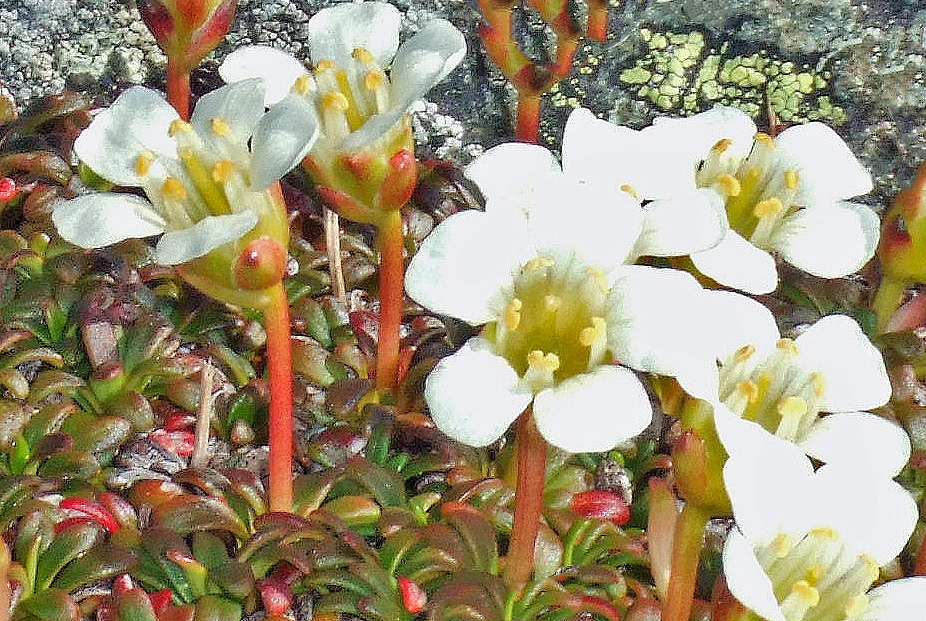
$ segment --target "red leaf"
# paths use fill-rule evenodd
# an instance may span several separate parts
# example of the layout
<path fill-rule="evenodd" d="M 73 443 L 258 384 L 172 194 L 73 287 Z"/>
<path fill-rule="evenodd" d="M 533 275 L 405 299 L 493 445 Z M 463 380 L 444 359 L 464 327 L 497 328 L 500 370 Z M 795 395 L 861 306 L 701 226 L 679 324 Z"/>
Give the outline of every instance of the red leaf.
<path fill-rule="evenodd" d="M 403 604 L 407 611 L 413 614 L 420 612 L 425 606 L 427 602 L 427 595 L 423 589 L 410 579 L 402 577 L 397 578 L 397 580 L 403 600 Z"/>
<path fill-rule="evenodd" d="M 574 494 L 571 504 L 571 510 L 578 515 L 585 518 L 596 518 L 610 521 L 617 525 L 624 525 L 630 518 L 630 507 L 619 494 L 601 490 L 591 490 Z"/>
<path fill-rule="evenodd" d="M 121 529 L 122 525 L 118 522 L 113 514 L 101 504 L 93 500 L 79 497 L 69 497 L 64 499 L 59 503 L 59 508 L 75 510 L 85 514 L 90 517 L 106 529 L 111 533 L 116 533 Z"/>

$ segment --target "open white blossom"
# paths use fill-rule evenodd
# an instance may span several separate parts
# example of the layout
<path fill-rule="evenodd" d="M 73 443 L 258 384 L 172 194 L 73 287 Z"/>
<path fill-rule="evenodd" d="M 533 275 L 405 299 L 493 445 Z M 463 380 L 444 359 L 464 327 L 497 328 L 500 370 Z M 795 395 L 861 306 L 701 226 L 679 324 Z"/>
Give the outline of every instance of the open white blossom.
<path fill-rule="evenodd" d="M 852 464 L 827 465 L 815 472 L 809 460 L 788 444 L 768 435 L 749 452 L 730 457 L 724 468 L 724 481 L 733 506 L 736 527 L 729 533 L 723 552 L 724 571 L 730 592 L 745 606 L 768 621 L 912 621 L 922 619 L 926 603 L 926 576 L 896 580 L 871 589 L 879 575 L 879 568 L 897 556 L 911 535 L 919 513 L 911 495 L 891 479 Z"/>
<path fill-rule="evenodd" d="M 227 83 L 254 77 L 264 78 L 268 84 L 268 104 L 289 96 L 303 97 L 312 102 L 322 129 L 317 149 L 351 151 L 378 141 L 395 127 L 413 104 L 455 68 L 465 55 L 466 47 L 463 35 L 446 19 L 432 19 L 400 47 L 399 38 L 401 15 L 395 7 L 385 2 L 347 2 L 320 10 L 309 20 L 309 48 L 314 70 L 310 73 L 300 61 L 286 53 L 266 46 L 243 47 L 229 54 L 218 70 Z"/>
<path fill-rule="evenodd" d="M 840 277 L 859 270 L 874 254 L 880 231 L 879 218 L 870 207 L 845 200 L 871 191 L 871 178 L 835 131 L 818 122 L 792 126 L 773 138 L 757 131 L 754 122 L 744 113 L 733 108 L 720 107 L 688 118 L 658 117 L 651 126 L 638 131 L 614 127 L 587 114 L 571 116 L 573 142 L 564 142 L 564 161 L 570 161 L 572 145 L 597 144 L 597 151 L 608 152 L 608 158 L 584 159 L 581 167 L 594 171 L 607 166 L 622 187 L 644 200 L 653 200 L 648 206 L 676 213 L 688 206 L 700 208 L 706 200 L 722 201 L 730 229 L 719 245 L 690 255 L 697 269 L 723 285 L 755 294 L 769 293 L 778 285 L 774 255 L 813 275 L 828 278 Z"/>
<path fill-rule="evenodd" d="M 578 181 L 563 173 L 550 152 L 536 145 L 504 144 L 490 150 L 467 169 L 467 174 L 479 185 L 487 199 L 486 210 L 459 212 L 441 223 L 424 242 L 407 269 L 406 288 L 411 297 L 431 310 L 486 327 L 454 354 L 441 360 L 426 380 L 425 395 L 435 424 L 452 438 L 471 445 L 486 445 L 498 439 L 531 402 L 539 431 L 551 443 L 569 451 L 602 451 L 641 432 L 652 420 L 652 408 L 646 392 L 632 369 L 674 376 L 699 376 L 716 363 L 701 326 L 708 312 L 708 294 L 687 272 L 627 264 L 637 258 L 641 245 L 665 246 L 656 229 L 641 243 L 646 226 L 643 208 L 627 193 L 611 191 L 606 184 Z"/>
<path fill-rule="evenodd" d="M 135 86 L 122 93 L 110 107 L 101 111 L 75 141 L 74 150 L 78 157 L 97 174 L 116 185 L 142 187 L 149 200 L 127 193 L 88 194 L 57 205 L 52 215 L 59 234 L 70 242 L 86 248 L 102 247 L 129 238 L 138 238 L 162 234 L 154 253 L 155 261 L 166 266 L 188 262 L 248 233 L 261 221 L 278 219 L 282 208 L 268 188 L 307 154 L 318 134 L 316 125 L 306 121 L 306 108 L 298 102 L 286 101 L 265 111 L 263 83 L 257 78 L 220 88 L 200 98 L 189 123 L 181 120 L 172 106 L 153 90 Z"/>

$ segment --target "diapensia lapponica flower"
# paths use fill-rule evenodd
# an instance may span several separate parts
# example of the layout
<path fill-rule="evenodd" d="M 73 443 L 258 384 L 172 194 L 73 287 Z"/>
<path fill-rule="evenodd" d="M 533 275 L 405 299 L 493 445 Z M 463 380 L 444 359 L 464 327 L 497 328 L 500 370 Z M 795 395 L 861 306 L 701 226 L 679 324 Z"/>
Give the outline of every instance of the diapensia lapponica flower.
<path fill-rule="evenodd" d="M 468 167 L 465 173 L 479 185 L 486 198 L 486 211 L 465 211 L 447 218 L 425 239 L 405 274 L 408 295 L 431 310 L 486 327 L 454 354 L 440 361 L 426 380 L 425 397 L 436 425 L 454 439 L 472 445 L 486 445 L 499 438 L 531 402 L 538 429 L 548 442 L 571 452 L 606 450 L 639 433 L 652 421 L 651 403 L 634 369 L 673 376 L 703 375 L 702 366 L 716 366 L 703 325 L 710 315 L 708 293 L 687 272 L 631 264 L 640 255 L 677 252 L 629 193 L 611 191 L 606 183 L 580 182 L 563 173 L 550 152 L 540 146 L 512 143 L 492 148 Z"/>
<path fill-rule="evenodd" d="M 174 109 L 155 91 L 135 86 L 122 93 L 110 108 L 102 110 L 76 140 L 74 148 L 78 157 L 94 172 L 116 185 L 143 188 L 148 200 L 131 193 L 91 193 L 56 205 L 52 218 L 62 238 L 85 248 L 99 248 L 127 239 L 161 235 L 152 255 L 155 262 L 165 265 L 181 265 L 181 274 L 196 286 L 223 301 L 261 307 L 260 291 L 281 278 L 290 233 L 285 208 L 275 182 L 305 157 L 318 133 L 300 100 L 287 100 L 265 110 L 263 83 L 257 78 L 222 87 L 204 96 L 198 102 L 189 124 L 181 120 Z M 241 270 L 241 261 L 250 262 L 254 242 L 262 246 L 258 262 L 272 256 L 273 265 Z"/>
<path fill-rule="evenodd" d="M 689 392 L 713 404 L 715 424 L 727 453 L 735 453 L 744 436 L 759 433 L 755 426 L 798 446 L 809 455 L 825 463 L 866 463 L 869 470 L 894 477 L 906 463 L 910 454 L 909 438 L 902 428 L 882 417 L 866 411 L 884 405 L 890 397 L 891 388 L 882 355 L 851 317 L 837 314 L 823 317 L 803 330 L 794 339 L 782 337 L 770 311 L 756 301 L 734 293 L 714 291 L 715 303 L 729 318 L 714 337 L 718 350 L 719 369 L 693 382 L 682 377 L 682 385 Z"/>
<path fill-rule="evenodd" d="M 857 463 L 829 464 L 814 472 L 811 462 L 791 445 L 767 434 L 755 437 L 751 450 L 731 457 L 724 468 L 724 479 L 732 504 L 736 525 L 727 538 L 723 553 L 724 572 L 729 591 L 747 608 L 767 621 L 912 621 L 922 619 L 926 605 L 926 577 L 899 579 L 871 588 L 879 580 L 880 568 L 898 555 L 912 533 L 919 513 L 913 497 L 894 481 Z"/>
<path fill-rule="evenodd" d="M 857 271 L 872 257 L 879 238 L 879 218 L 871 208 L 845 199 L 868 193 L 872 188 L 871 177 L 832 128 L 818 122 L 792 126 L 773 137 L 759 131 L 749 116 L 735 108 L 719 107 L 688 118 L 657 117 L 652 125 L 639 131 L 617 127 L 586 114 L 570 117 L 572 144 L 564 142 L 564 159 L 574 145 L 595 144 L 599 157 L 584 159 L 582 168 L 591 174 L 606 167 L 613 172 L 615 183 L 645 200 L 680 204 L 704 202 L 706 192 L 725 207 L 730 231 L 716 247 L 690 255 L 696 269 L 721 284 L 755 294 L 769 293 L 778 286 L 774 254 L 809 274 L 827 278 L 841 277 Z"/>
<path fill-rule="evenodd" d="M 309 20 L 309 43 L 312 71 L 307 70 L 302 62 L 285 53 L 266 46 L 247 46 L 230 54 L 218 69 L 227 83 L 258 76 L 268 82 L 268 103 L 293 95 L 311 103 L 322 132 L 305 165 L 323 196 L 344 218 L 377 225 L 384 211 L 399 209 L 409 198 L 416 182 L 413 139 L 408 111 L 411 105 L 453 70 L 467 52 L 464 37 L 447 19 L 432 19 L 400 46 L 401 13 L 393 6 L 384 2 L 342 3 L 319 11 Z"/>

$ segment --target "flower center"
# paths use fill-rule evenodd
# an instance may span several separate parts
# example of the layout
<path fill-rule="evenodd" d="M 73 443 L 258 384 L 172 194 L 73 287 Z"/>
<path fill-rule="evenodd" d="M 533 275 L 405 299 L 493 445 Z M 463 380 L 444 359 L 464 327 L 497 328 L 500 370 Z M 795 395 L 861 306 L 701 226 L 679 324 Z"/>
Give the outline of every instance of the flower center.
<path fill-rule="evenodd" d="M 721 367 L 720 378 L 720 396 L 724 404 L 741 417 L 756 422 L 770 432 L 791 442 L 798 441 L 818 418 L 825 389 L 825 378 L 820 372 L 808 372 L 797 364 L 798 347 L 793 340 L 781 338 L 774 352 L 761 362 L 755 365 L 755 347 L 748 345 L 735 352 Z"/>
<path fill-rule="evenodd" d="M 371 117 L 387 110 L 390 102 L 390 81 L 371 53 L 362 47 L 353 50 L 351 62 L 348 67 L 341 67 L 329 60 L 322 60 L 316 63 L 312 76 L 302 76 L 296 82 L 295 91 L 307 96 L 314 91 L 314 97 L 325 135 L 335 141 L 339 141 L 358 129 Z"/>
<path fill-rule="evenodd" d="M 857 618 L 864 612 L 868 605 L 866 593 L 879 575 L 879 566 L 872 557 L 852 551 L 831 528 L 818 528 L 811 531 L 799 541 L 783 533 L 757 550 L 757 558 L 771 580 L 775 596 L 787 621 L 840 621 Z"/>
<path fill-rule="evenodd" d="M 608 347 L 606 318 L 610 288 L 604 273 L 575 258 L 557 259 L 541 255 L 524 264 L 515 278 L 512 292 L 496 320 L 486 327 L 485 336 L 494 342 L 498 353 L 507 359 L 531 391 L 536 392 L 565 379 L 587 371 L 605 362 Z"/>
<path fill-rule="evenodd" d="M 791 169 L 783 169 L 775 155 L 776 145 L 772 137 L 759 132 L 755 137 L 752 150 L 745 159 L 729 155 L 730 140 L 721 140 L 714 145 L 697 170 L 696 181 L 698 187 L 712 187 L 725 199 L 727 215 L 731 227 L 758 247 L 769 250 L 772 236 L 786 215 L 796 208 L 795 201 L 800 181 L 798 171 Z"/>

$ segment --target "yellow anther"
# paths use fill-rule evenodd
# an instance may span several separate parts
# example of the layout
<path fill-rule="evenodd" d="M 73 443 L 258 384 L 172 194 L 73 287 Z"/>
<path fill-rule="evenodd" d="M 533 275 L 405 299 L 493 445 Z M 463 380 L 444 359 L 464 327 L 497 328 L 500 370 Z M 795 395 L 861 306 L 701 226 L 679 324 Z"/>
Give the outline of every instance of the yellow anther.
<path fill-rule="evenodd" d="M 603 271 L 593 267 L 589 267 L 587 270 L 588 275 L 591 276 L 599 288 L 601 292 L 606 294 L 610 292 L 610 286 L 609 288 L 607 277 Z"/>
<path fill-rule="evenodd" d="M 784 558 L 793 549 L 795 542 L 792 536 L 786 533 L 780 533 L 772 540 L 771 545 L 775 553 L 776 558 Z"/>
<path fill-rule="evenodd" d="M 310 92 L 312 85 L 312 81 L 311 76 L 307 74 L 303 74 L 297 78 L 294 84 L 293 88 L 298 94 L 302 95 L 306 95 Z"/>
<path fill-rule="evenodd" d="M 810 530 L 810 536 L 817 538 L 826 539 L 832 541 L 836 541 L 839 539 L 839 535 L 833 528 L 824 526 L 822 527 L 817 527 Z"/>
<path fill-rule="evenodd" d="M 826 388 L 826 383 L 825 376 L 820 372 L 815 372 L 811 374 L 811 378 L 813 385 L 814 390 L 814 394 L 817 398 L 821 398 L 824 396 Z"/>
<path fill-rule="evenodd" d="M 579 335 L 579 342 L 584 347 L 591 347 L 594 343 L 602 341 L 606 338 L 606 321 L 601 317 L 595 316 L 591 318 L 591 325 L 582 329 Z"/>
<path fill-rule="evenodd" d="M 187 132 L 193 130 L 189 123 L 180 119 L 176 119 L 170 123 L 169 128 L 169 135 L 174 136 L 182 132 Z"/>
<path fill-rule="evenodd" d="M 727 138 L 723 138 L 714 144 L 711 150 L 718 154 L 722 154 L 732 146 L 732 140 Z"/>
<path fill-rule="evenodd" d="M 231 130 L 229 125 L 226 120 L 225 120 L 220 117 L 216 117 L 211 119 L 210 124 L 212 130 L 216 135 L 224 137 L 228 135 Z"/>
<path fill-rule="evenodd" d="M 638 199 L 639 197 L 636 191 L 631 185 L 627 184 L 622 184 L 619 189 L 627 193 L 633 197 L 633 198 Z"/>
<path fill-rule="evenodd" d="M 751 344 L 747 344 L 736 351 L 734 355 L 734 360 L 737 362 L 745 362 L 754 355 L 756 351 L 756 347 Z"/>
<path fill-rule="evenodd" d="M 523 304 L 521 300 L 517 298 L 513 298 L 506 308 L 504 316 L 505 325 L 509 331 L 517 330 L 521 320 L 521 311 Z"/>
<path fill-rule="evenodd" d="M 552 373 L 556 371 L 560 366 L 560 362 L 558 356 L 553 353 L 545 353 L 540 350 L 532 350 L 527 357 L 529 366 L 535 369 Z"/>
<path fill-rule="evenodd" d="M 364 75 L 364 87 L 370 91 L 375 91 L 383 88 L 386 80 L 384 75 L 377 71 L 370 71 Z"/>
<path fill-rule="evenodd" d="M 729 197 L 734 197 L 739 195 L 741 191 L 741 184 L 732 174 L 724 173 L 716 178 L 715 185 L 719 185 L 721 191 Z"/>
<path fill-rule="evenodd" d="M 798 348 L 796 344 L 792 339 L 786 338 L 781 338 L 776 344 L 777 349 L 788 353 L 792 355 L 797 355 L 799 352 Z"/>
<path fill-rule="evenodd" d="M 862 554 L 859 559 L 863 564 L 866 571 L 868 580 L 873 583 L 880 575 L 880 567 L 878 563 L 874 558 L 867 554 Z"/>
<path fill-rule="evenodd" d="M 534 270 L 532 269 L 552 267 L 554 264 L 554 260 L 547 257 L 538 256 L 531 259 L 524 265 L 523 271 Z"/>
<path fill-rule="evenodd" d="M 221 160 L 215 164 L 212 170 L 212 176 L 213 180 L 219 183 L 224 182 L 235 168 L 235 166 L 233 162 L 229 160 Z"/>
<path fill-rule="evenodd" d="M 792 586 L 792 593 L 804 604 L 809 607 L 815 607 L 819 602 L 820 598 L 818 590 L 803 580 L 798 580 Z"/>
<path fill-rule="evenodd" d="M 342 111 L 347 111 L 349 108 L 349 102 L 346 96 L 342 93 L 338 91 L 334 91 L 326 94 L 322 100 L 322 106 L 326 109 L 332 109 Z"/>
<path fill-rule="evenodd" d="M 181 181 L 173 177 L 167 177 L 162 186 L 162 194 L 168 197 L 180 200 L 184 199 L 187 195 L 186 190 Z"/>
<path fill-rule="evenodd" d="M 745 397 L 748 403 L 755 403 L 758 397 L 759 392 L 757 384 L 749 379 L 738 383 L 735 390 Z"/>
<path fill-rule="evenodd" d="M 850 621 L 858 618 L 868 609 L 869 603 L 869 597 L 864 593 L 860 593 L 851 598 L 846 605 L 844 610 L 846 621 Z"/>
<path fill-rule="evenodd" d="M 816 586 L 821 578 L 826 574 L 826 568 L 822 565 L 814 562 L 808 569 L 804 577 L 805 581 L 812 586 Z"/>
<path fill-rule="evenodd" d="M 754 136 L 755 143 L 760 144 L 766 147 L 775 149 L 776 145 L 773 138 L 769 134 L 762 132 L 757 132 Z"/>
<path fill-rule="evenodd" d="M 153 154 L 149 151 L 143 151 L 137 158 L 135 162 L 135 172 L 140 176 L 146 175 L 149 171 L 151 165 L 155 159 Z"/>
<path fill-rule="evenodd" d="M 780 199 L 776 197 L 771 197 L 762 200 L 755 204 L 753 211 L 753 215 L 758 218 L 764 218 L 776 215 L 783 210 L 783 205 Z"/>
<path fill-rule="evenodd" d="M 314 66 L 314 72 L 316 75 L 329 70 L 333 70 L 337 68 L 336 62 L 329 60 L 321 60 L 316 62 Z"/>
<path fill-rule="evenodd" d="M 552 313 L 559 309 L 562 304 L 562 298 L 558 296 L 552 294 L 548 294 L 543 297 L 544 306 L 544 310 L 548 313 Z"/>
<path fill-rule="evenodd" d="M 361 47 L 356 47 L 352 53 L 352 57 L 359 62 L 367 64 L 375 62 L 375 58 L 371 52 L 365 48 Z"/>
<path fill-rule="evenodd" d="M 806 401 L 801 396 L 789 396 L 778 402 L 777 407 L 778 412 L 783 418 L 788 419 L 799 418 L 803 416 L 807 413 L 808 409 Z"/>
<path fill-rule="evenodd" d="M 784 175 L 785 186 L 789 189 L 793 190 L 797 188 L 799 183 L 799 175 L 797 171 L 793 170 L 787 170 Z"/>

